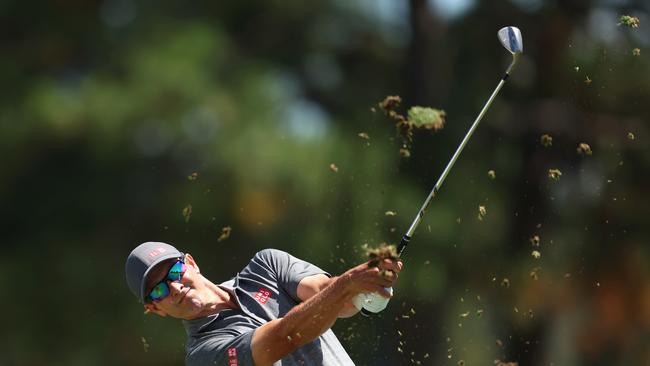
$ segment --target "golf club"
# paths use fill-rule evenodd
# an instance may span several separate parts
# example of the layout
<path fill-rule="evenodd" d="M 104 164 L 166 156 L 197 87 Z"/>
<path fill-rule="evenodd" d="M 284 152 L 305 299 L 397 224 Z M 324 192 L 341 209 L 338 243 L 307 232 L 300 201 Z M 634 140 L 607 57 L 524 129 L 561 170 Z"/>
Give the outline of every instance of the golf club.
<path fill-rule="evenodd" d="M 404 252 L 429 205 L 431 201 L 436 195 L 454 164 L 496 96 L 510 75 L 523 51 L 523 42 L 520 30 L 517 27 L 509 26 L 499 30 L 497 34 L 498 38 L 501 43 L 512 55 L 512 60 L 504 75 L 475 120 L 467 133 L 458 147 L 415 217 L 408 230 L 403 236 L 397 248 L 398 257 Z M 377 293 L 370 293 L 366 294 L 359 294 L 353 300 L 354 305 L 365 315 L 382 311 L 387 305 L 389 299 L 383 297 Z M 388 291 L 392 294 L 392 288 L 387 288 Z"/>

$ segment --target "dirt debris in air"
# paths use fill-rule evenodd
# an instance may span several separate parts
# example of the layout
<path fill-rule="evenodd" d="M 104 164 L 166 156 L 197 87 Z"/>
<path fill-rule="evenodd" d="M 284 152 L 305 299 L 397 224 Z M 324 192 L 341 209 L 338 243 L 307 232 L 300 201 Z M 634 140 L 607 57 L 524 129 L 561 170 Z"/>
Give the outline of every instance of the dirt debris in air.
<path fill-rule="evenodd" d="M 560 170 L 558 169 L 549 169 L 548 171 L 548 175 L 549 179 L 556 181 L 559 181 L 562 174 Z"/>
<path fill-rule="evenodd" d="M 361 139 L 368 140 L 370 139 L 369 135 L 365 132 L 361 132 L 357 134 Z"/>
<path fill-rule="evenodd" d="M 192 212 L 192 206 L 193 205 L 189 204 L 187 206 L 183 208 L 182 213 L 186 223 L 188 223 L 190 219 Z"/>
<path fill-rule="evenodd" d="M 232 230 L 233 229 L 229 226 L 228 226 L 221 228 L 221 233 L 217 240 L 217 242 L 220 242 L 229 238 L 231 234 Z"/>
<path fill-rule="evenodd" d="M 390 245 L 386 243 L 381 243 L 378 247 L 374 248 L 366 247 L 366 254 L 370 260 L 371 266 L 377 266 L 379 262 L 385 259 L 397 260 L 399 259 L 395 245 Z"/>
<path fill-rule="evenodd" d="M 635 56 L 640 56 L 641 51 L 640 48 L 634 48 L 632 51 L 632 55 Z"/>
<path fill-rule="evenodd" d="M 589 145 L 585 143 L 580 143 L 577 148 L 577 150 L 578 154 L 583 155 L 591 156 L 592 155 L 592 151 Z"/>
<path fill-rule="evenodd" d="M 632 132 L 628 132 L 627 138 L 630 140 L 635 140 L 635 136 Z"/>
<path fill-rule="evenodd" d="M 541 145 L 548 148 L 548 147 L 552 146 L 552 142 L 553 140 L 552 136 L 551 136 L 547 134 L 543 134 L 540 138 L 540 141 Z"/>
<path fill-rule="evenodd" d="M 639 18 L 633 16 L 627 15 L 622 15 L 619 19 L 619 24 L 618 22 L 617 26 L 624 25 L 630 28 L 638 28 L 640 24 L 640 22 Z"/>
<path fill-rule="evenodd" d="M 530 276 L 532 279 L 537 281 L 539 278 L 539 272 L 541 271 L 541 267 L 535 267 L 531 270 L 530 275 Z"/>
<path fill-rule="evenodd" d="M 537 235 L 535 235 L 529 239 L 533 247 L 539 247 L 540 243 L 540 237 Z"/>
<path fill-rule="evenodd" d="M 143 347 L 144 352 L 148 352 L 150 346 L 145 338 L 146 337 L 141 336 L 141 340 Z"/>
<path fill-rule="evenodd" d="M 489 178 L 493 180 L 496 178 L 496 172 L 493 170 L 489 170 L 488 173 L 487 172 Z"/>
<path fill-rule="evenodd" d="M 394 211 L 386 211 L 385 214 L 387 216 L 395 216 L 398 214 Z"/>
<path fill-rule="evenodd" d="M 519 366 L 518 362 L 510 362 L 502 361 L 498 359 L 497 358 L 494 362 L 495 366 Z"/>
<path fill-rule="evenodd" d="M 193 181 L 197 180 L 198 176 L 198 173 L 196 172 L 191 173 L 188 177 L 187 175 L 187 177 L 189 181 Z"/>
<path fill-rule="evenodd" d="M 479 205 L 478 208 L 478 215 L 477 217 L 479 221 L 483 221 L 487 214 L 486 207 L 482 205 Z"/>
<path fill-rule="evenodd" d="M 379 266 L 379 263 L 386 259 L 389 259 L 395 261 L 400 260 L 395 246 L 385 243 L 381 243 L 378 247 L 374 248 L 366 247 L 366 253 L 369 259 L 368 265 L 371 267 L 375 267 Z M 383 270 L 383 268 L 380 272 L 381 275 L 391 279 L 395 274 L 392 270 Z"/>
<path fill-rule="evenodd" d="M 405 157 L 410 157 L 410 150 L 409 146 L 412 141 L 414 129 L 427 129 L 436 132 L 444 127 L 446 114 L 444 110 L 440 110 L 428 107 L 414 106 L 409 109 L 406 117 L 395 110 L 401 104 L 402 100 L 400 96 L 394 95 L 385 97 L 384 100 L 378 103 L 379 108 L 390 118 L 395 122 L 397 131 L 400 136 L 407 141 L 400 149 L 400 156 Z"/>
<path fill-rule="evenodd" d="M 335 173 L 337 173 L 339 169 L 334 163 L 332 163 L 329 165 L 329 169 Z"/>

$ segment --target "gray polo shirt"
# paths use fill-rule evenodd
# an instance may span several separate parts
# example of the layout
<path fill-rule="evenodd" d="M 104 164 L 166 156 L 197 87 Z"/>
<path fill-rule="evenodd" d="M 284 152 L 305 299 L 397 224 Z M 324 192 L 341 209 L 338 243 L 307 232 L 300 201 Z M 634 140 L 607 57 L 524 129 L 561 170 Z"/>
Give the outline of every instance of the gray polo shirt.
<path fill-rule="evenodd" d="M 188 337 L 186 345 L 186 365 L 191 366 L 217 365 L 234 366 L 243 366 L 254 365 L 251 348 L 252 337 L 255 329 L 271 320 L 283 317 L 287 312 L 300 302 L 297 293 L 298 282 L 305 277 L 318 274 L 330 275 L 314 265 L 298 259 L 283 251 L 272 249 L 266 249 L 257 253 L 245 268 L 232 279 L 218 285 L 234 295 L 240 309 L 228 309 L 206 317 L 183 322 Z M 354 364 L 336 337 L 330 329 L 313 341 L 301 347 L 274 364 L 274 366 L 315 365 L 337 366 Z"/>

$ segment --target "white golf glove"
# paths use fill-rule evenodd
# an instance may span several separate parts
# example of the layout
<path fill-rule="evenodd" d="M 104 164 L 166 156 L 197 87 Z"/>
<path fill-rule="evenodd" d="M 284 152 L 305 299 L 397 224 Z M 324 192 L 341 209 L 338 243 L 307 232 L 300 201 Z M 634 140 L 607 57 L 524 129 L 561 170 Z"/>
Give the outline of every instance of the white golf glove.
<path fill-rule="evenodd" d="M 386 308 L 390 298 L 386 298 L 375 292 L 371 293 L 361 293 L 355 296 L 352 300 L 355 307 L 359 310 L 364 309 L 370 312 L 374 313 L 378 313 Z M 385 288 L 392 296 L 393 292 L 393 288 Z"/>

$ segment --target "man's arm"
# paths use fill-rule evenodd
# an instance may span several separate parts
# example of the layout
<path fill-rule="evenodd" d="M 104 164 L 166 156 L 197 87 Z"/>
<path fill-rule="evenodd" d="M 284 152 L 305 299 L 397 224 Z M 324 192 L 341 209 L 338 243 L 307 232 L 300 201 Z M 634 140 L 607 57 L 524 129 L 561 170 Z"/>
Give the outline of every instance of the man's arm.
<path fill-rule="evenodd" d="M 297 294 L 301 301 L 305 301 L 324 289 L 329 285 L 335 281 L 338 277 L 329 277 L 324 274 L 318 274 L 303 278 L 298 285 Z M 359 311 L 351 301 L 347 301 L 343 306 L 337 317 L 340 318 L 348 318 L 358 313 Z"/>
<path fill-rule="evenodd" d="M 367 262 L 351 269 L 338 277 L 332 278 L 326 286 L 289 311 L 283 318 L 273 320 L 256 329 L 253 335 L 251 349 L 256 366 L 264 366 L 269 365 L 287 355 L 303 345 L 315 339 L 331 327 L 341 312 L 354 296 L 360 293 L 377 292 L 388 298 L 390 294 L 383 288 L 391 287 L 397 276 L 388 277 L 380 275 L 380 267 L 369 267 Z M 398 272 L 401 268 L 401 262 L 389 262 L 383 268 Z M 305 296 L 311 291 L 307 285 L 301 291 Z"/>

